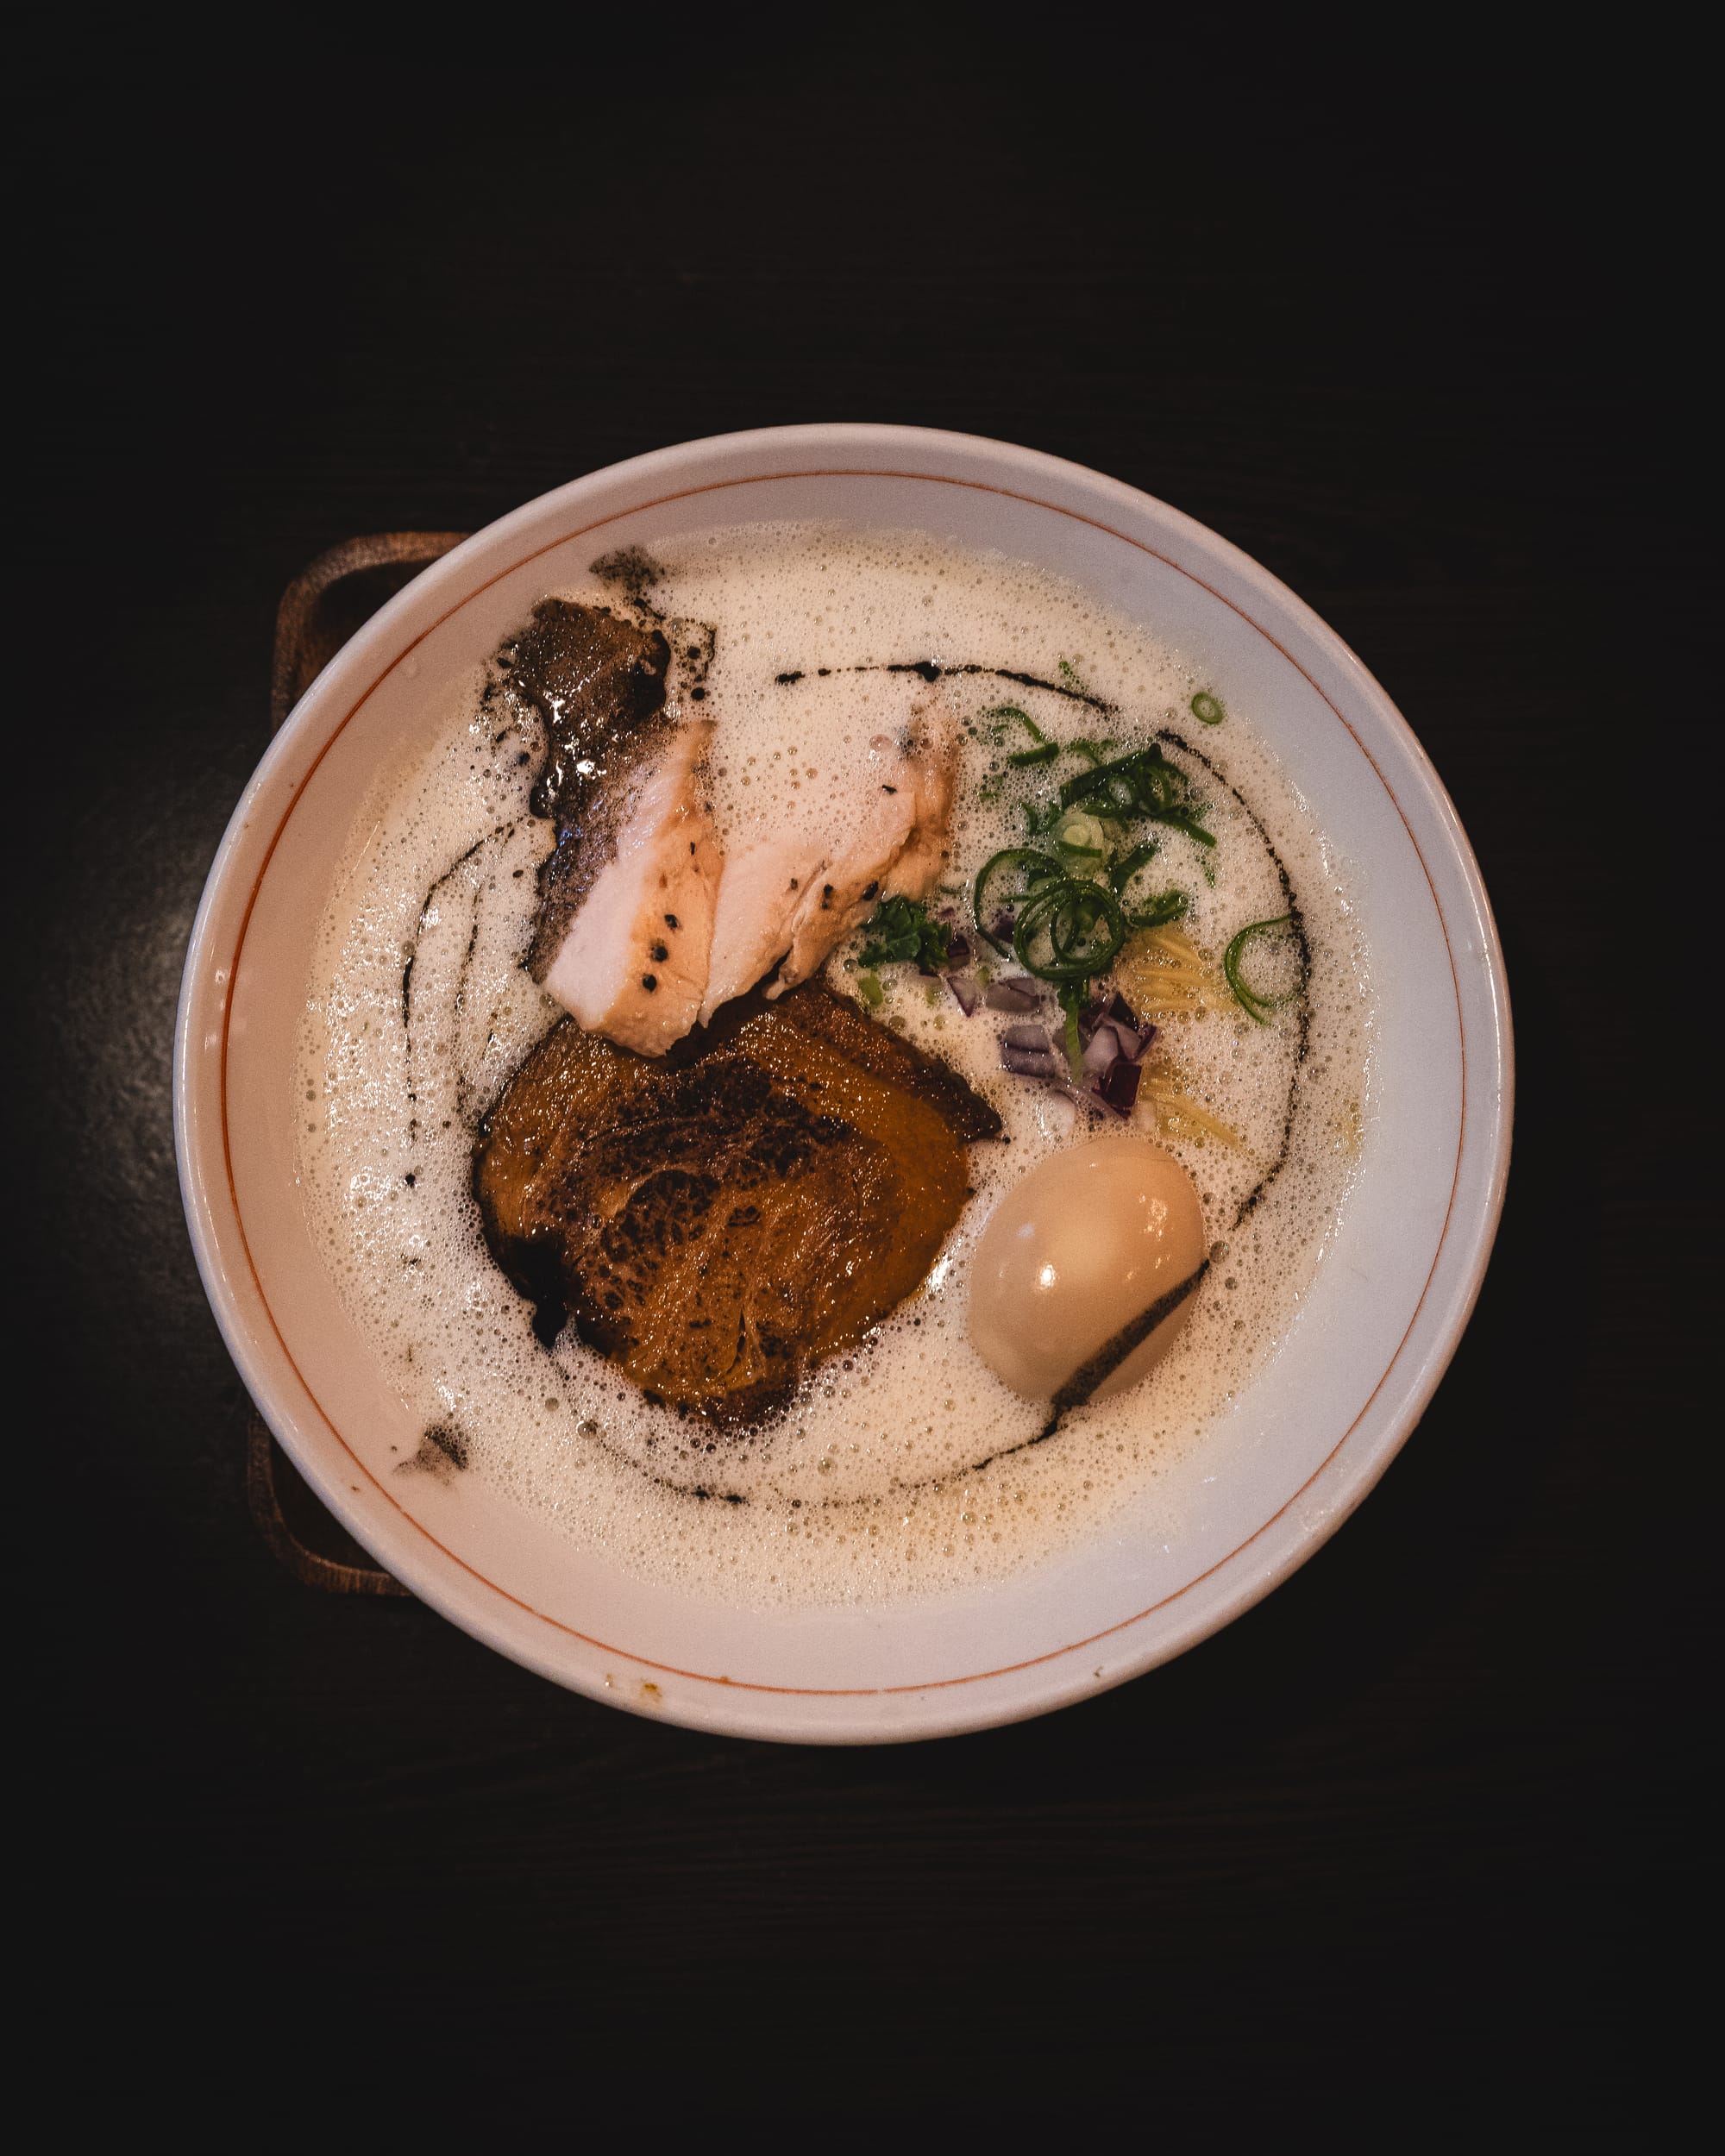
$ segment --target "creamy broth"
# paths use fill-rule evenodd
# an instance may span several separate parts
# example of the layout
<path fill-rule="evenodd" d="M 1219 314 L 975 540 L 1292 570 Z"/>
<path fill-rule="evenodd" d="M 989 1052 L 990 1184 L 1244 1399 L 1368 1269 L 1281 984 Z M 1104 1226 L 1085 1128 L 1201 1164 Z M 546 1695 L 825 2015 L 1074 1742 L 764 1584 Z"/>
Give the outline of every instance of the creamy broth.
<path fill-rule="evenodd" d="M 1237 1148 L 1140 1112 L 1123 1124 L 1000 1068 L 1001 1021 L 905 966 L 860 967 L 856 937 L 830 963 L 829 985 L 877 1001 L 874 1016 L 950 1062 L 1000 1112 L 1006 1136 L 969 1148 L 974 1195 L 922 1288 L 857 1349 L 817 1368 L 787 1411 L 752 1431 L 718 1432 L 656 1407 L 568 1332 L 549 1349 L 486 1249 L 471 1185 L 478 1120 L 561 1012 L 521 970 L 551 828 L 529 812 L 539 724 L 494 673 L 476 674 L 427 711 L 424 753 L 380 786 L 360 817 L 312 967 L 299 1070 L 301 1189 L 313 1234 L 411 1416 L 435 1436 L 399 1463 L 401 1473 L 475 1474 L 623 1564 L 738 1601 L 785 1605 L 929 1593 L 997 1577 L 1072 1545 L 1184 1457 L 1276 1349 L 1322 1261 L 1364 1139 L 1371 1017 L 1362 940 L 1339 866 L 1225 681 L 1203 680 L 1142 630 L 1050 574 L 919 535 L 865 536 L 819 527 L 745 527 L 664 543 L 654 605 L 717 630 L 710 667 L 671 685 L 718 727 L 706 780 L 721 843 L 800 825 L 819 830 L 852 758 L 933 693 L 964 728 L 949 903 L 969 928 L 970 880 L 992 853 L 1023 840 L 1026 803 L 1051 793 L 1050 768 L 1007 764 L 1030 734 L 989 714 L 1010 702 L 1052 741 L 1113 740 L 1114 755 L 1155 741 L 1197 782 L 1214 849 L 1167 831 L 1146 882 L 1190 894 L 1183 931 L 1214 964 L 1240 926 L 1297 910 L 1308 958 L 1308 986 L 1260 1025 L 1238 1006 L 1164 1021 L 1156 1050 L 1188 1096 L 1239 1135 Z M 1038 1160 L 1102 1130 L 1154 1137 L 1189 1169 L 1201 1195 L 1213 1263 L 1169 1360 L 1137 1389 L 1062 1417 L 1005 1388 L 969 1345 L 965 1322 L 971 1252 L 994 1204 Z M 618 605 L 617 587 L 593 576 L 561 594 Z M 1253 977 L 1273 987 L 1286 952 L 1253 952 Z M 1220 699 L 1221 724 L 1194 716 L 1194 695 Z"/>

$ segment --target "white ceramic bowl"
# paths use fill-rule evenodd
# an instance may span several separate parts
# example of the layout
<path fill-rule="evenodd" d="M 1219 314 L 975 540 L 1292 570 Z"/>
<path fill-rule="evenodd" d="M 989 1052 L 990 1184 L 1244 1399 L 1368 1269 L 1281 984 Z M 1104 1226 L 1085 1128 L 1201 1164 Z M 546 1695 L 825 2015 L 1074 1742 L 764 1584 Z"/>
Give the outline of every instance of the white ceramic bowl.
<path fill-rule="evenodd" d="M 225 1338 L 253 1398 L 307 1480 L 356 1538 L 417 1595 L 502 1653 L 596 1699 L 699 1727 L 790 1741 L 889 1742 L 1029 1717 L 1126 1680 L 1201 1639 L 1270 1591 L 1353 1511 L 1412 1429 L 1452 1353 L 1477 1293 L 1502 1206 L 1511 1128 L 1511 1041 L 1502 959 L 1477 868 L 1450 801 L 1405 721 L 1358 660 L 1296 597 L 1233 547 L 1180 513 L 1123 485 L 1041 454 L 982 439 L 895 427 L 820 424 L 682 444 L 579 479 L 503 518 L 424 571 L 336 655 L 279 731 L 235 812 L 214 863 L 188 950 L 176 1049 L 177 1141 L 184 1196 L 199 1268 Z M 312 938 L 354 810 L 373 772 L 421 724 L 430 691 L 482 660 L 547 589 L 579 580 L 596 552 L 719 524 L 796 517 L 931 531 L 1055 568 L 1144 623 L 1221 683 L 1277 751 L 1350 870 L 1376 983 L 1375 1120 L 1336 1242 L 1287 1341 L 1208 1445 L 1174 1538 L 1136 1531 L 1131 1510 L 1069 1556 L 1007 1583 L 894 1606 L 754 1614 L 627 1576 L 476 1479 L 391 1476 L 391 1442 L 410 1455 L 418 1436 L 347 1319 L 302 1219 L 293 1175 L 292 1072 Z"/>

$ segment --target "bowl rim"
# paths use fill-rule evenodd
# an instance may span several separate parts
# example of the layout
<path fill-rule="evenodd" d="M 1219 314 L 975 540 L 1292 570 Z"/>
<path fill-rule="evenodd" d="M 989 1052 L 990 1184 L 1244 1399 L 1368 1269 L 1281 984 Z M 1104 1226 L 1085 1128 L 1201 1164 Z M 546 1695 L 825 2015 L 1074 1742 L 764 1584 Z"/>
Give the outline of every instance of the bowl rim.
<path fill-rule="evenodd" d="M 199 1271 L 225 1343 L 260 1410 L 298 1467 L 352 1533 L 415 1594 L 486 1644 L 562 1684 L 612 1704 L 712 1731 L 792 1741 L 855 1743 L 919 1739 L 1026 1719 L 1125 1682 L 1208 1638 L 1275 1589 L 1359 1506 L 1417 1424 L 1452 1356 L 1477 1300 L 1503 1206 L 1513 1128 L 1514 1038 L 1502 954 L 1482 874 L 1452 803 L 1410 725 L 1355 653 L 1297 594 L 1213 530 L 1126 483 L 1044 453 L 981 436 L 903 426 L 844 423 L 756 429 L 679 443 L 592 472 L 522 505 L 434 561 L 365 624 L 302 697 L 275 736 L 236 807 L 212 862 L 189 943 L 176 1028 L 173 1115 L 182 1195 Z M 324 755 L 383 680 L 453 612 L 530 561 L 603 524 L 721 488 L 797 477 L 943 479 L 1083 521 L 1160 561 L 1219 599 L 1295 667 L 1353 738 L 1395 805 L 1426 875 L 1448 949 L 1461 1042 L 1462 1114 L 1448 1210 L 1414 1316 L 1372 1394 L 1310 1476 L 1277 1510 L 1202 1574 L 1103 1630 L 1000 1668 L 915 1683 L 858 1688 L 776 1686 L 678 1668 L 598 1639 L 524 1602 L 447 1548 L 385 1490 L 398 1532 L 380 1532 L 373 1514 L 347 1503 L 348 1486 L 320 1471 L 255 1344 L 227 1263 L 220 1206 L 197 1130 L 208 1080 L 192 1035 L 213 984 L 222 1012 L 219 1109 L 227 1199 L 247 1270 L 285 1360 L 318 1418 L 375 1486 L 299 1372 L 251 1258 L 234 1181 L 227 1112 L 228 1023 L 250 918 L 279 839 Z M 1312 669 L 1237 599 L 1133 533 L 1055 498 L 1065 491 L 1172 529 L 1203 558 L 1292 620 L 1398 741 L 1461 880 L 1490 993 L 1490 1067 L 1469 1074 L 1469 1041 L 1450 918 L 1408 812 L 1368 744 Z M 1396 1376 L 1448 1246 L 1470 1131 L 1470 1094 L 1494 1121 L 1483 1188 L 1466 1223 L 1465 1263 L 1433 1338 L 1399 1379 L 1392 1403 L 1316 1526 L 1272 1534 L 1337 1462 Z M 696 1694 L 643 1706 L 558 1661 L 553 1644 L 523 1636 L 518 1614 L 637 1665 L 698 1683 Z M 211 947 L 222 899 L 256 849 L 253 812 L 289 761 L 304 762 L 260 861 L 229 960 Z M 1054 1666 L 1157 1615 L 1233 1567 L 1226 1592 L 1195 1601 L 1188 1618 L 1104 1670 Z M 475 582 L 469 567 L 513 534 L 535 528 L 554 506 L 624 488 L 626 505 L 559 531 Z M 879 1699 L 881 1718 L 799 1728 L 747 1711 L 749 1695 L 800 1699 Z M 308 743 L 343 674 L 365 681 L 309 761 Z M 757 467 L 655 493 L 653 487 L 714 457 Z M 938 468 L 941 463 L 1000 465 L 1022 481 L 1013 486 Z M 404 642 L 397 626 L 438 592 L 451 602 Z M 1042 1668 L 1049 1681 L 1013 1700 L 989 1683 Z M 907 1723 L 890 1701 L 951 1702 Z M 858 463 L 787 461 L 813 451 Z M 461 1573 L 486 1592 L 464 1594 Z M 894 452 L 924 467 L 901 469 Z"/>

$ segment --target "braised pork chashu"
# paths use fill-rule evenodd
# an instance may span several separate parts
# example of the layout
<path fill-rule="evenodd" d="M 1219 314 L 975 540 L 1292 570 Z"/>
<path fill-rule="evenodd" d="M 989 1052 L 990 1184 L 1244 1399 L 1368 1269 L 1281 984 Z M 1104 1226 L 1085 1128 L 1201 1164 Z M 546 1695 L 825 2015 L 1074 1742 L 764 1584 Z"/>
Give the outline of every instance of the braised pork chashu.
<path fill-rule="evenodd" d="M 854 1344 L 924 1279 L 969 1194 L 966 1142 L 999 1134 L 999 1117 L 956 1073 L 862 1016 L 847 1000 L 812 984 L 767 1007 L 757 1000 L 665 1062 L 649 1062 L 565 1021 L 522 1066 L 485 1123 L 474 1156 L 474 1186 L 492 1256 L 536 1310 L 536 1328 L 549 1342 L 568 1324 L 652 1398 L 720 1426 L 753 1424 L 783 1405 L 811 1363 Z"/>

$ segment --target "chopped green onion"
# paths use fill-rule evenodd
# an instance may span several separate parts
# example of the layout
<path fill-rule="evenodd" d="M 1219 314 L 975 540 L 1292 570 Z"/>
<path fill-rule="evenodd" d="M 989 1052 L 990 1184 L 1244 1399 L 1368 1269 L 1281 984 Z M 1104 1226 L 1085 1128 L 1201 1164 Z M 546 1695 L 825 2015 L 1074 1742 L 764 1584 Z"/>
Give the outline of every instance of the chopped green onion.
<path fill-rule="evenodd" d="M 1038 849 L 1028 847 L 1007 848 L 993 856 L 979 872 L 973 887 L 972 905 L 975 924 L 983 939 L 1004 956 L 1008 953 L 1008 944 L 999 940 L 990 931 L 988 916 L 997 906 L 1015 903 L 1035 884 L 1062 874 L 1058 862 Z M 1013 892 L 1002 888 L 991 892 L 990 886 L 998 876 L 1019 863 L 1030 864 L 1020 888 Z"/>
<path fill-rule="evenodd" d="M 1108 870 L 1109 883 L 1118 897 L 1123 897 L 1126 887 L 1130 879 L 1155 856 L 1158 849 L 1158 842 L 1152 839 L 1141 843 L 1111 865 Z"/>
<path fill-rule="evenodd" d="M 1229 943 L 1223 959 L 1223 973 L 1230 988 L 1243 1009 L 1258 1024 L 1267 1024 L 1270 1015 L 1300 992 L 1298 987 L 1280 996 L 1266 996 L 1251 988 L 1242 979 L 1241 968 L 1245 950 L 1251 937 L 1290 924 L 1292 914 L 1285 915 L 1245 925 Z"/>
<path fill-rule="evenodd" d="M 1079 1024 L 1079 1015 L 1088 998 L 1088 981 L 1073 981 L 1063 986 L 1058 992 L 1058 1000 L 1064 1016 L 1063 1043 L 1073 1079 L 1080 1084 L 1083 1081 L 1083 1045 Z"/>
<path fill-rule="evenodd" d="M 1058 670 L 1063 684 L 1070 689 L 1081 695 L 1088 696 L 1088 693 L 1084 684 L 1074 667 L 1063 658 L 1058 661 Z"/>
<path fill-rule="evenodd" d="M 1189 707 L 1194 716 L 1206 725 L 1216 725 L 1221 724 L 1226 716 L 1226 709 L 1220 700 L 1208 692 L 1200 692 L 1191 698 Z"/>
<path fill-rule="evenodd" d="M 897 895 L 882 902 L 867 925 L 871 933 L 859 956 L 863 966 L 909 962 L 937 967 L 945 965 L 952 931 L 947 924 L 930 917 L 923 903 Z"/>
<path fill-rule="evenodd" d="M 1035 743 L 1041 745 L 1048 743 L 1049 738 L 1027 712 L 1016 705 L 1004 704 L 991 708 L 983 714 L 984 719 L 1002 722 L 990 728 L 991 738 L 998 743 L 1004 738 L 1005 723 L 1014 722 L 1023 724 Z"/>
<path fill-rule="evenodd" d="M 1127 918 L 1134 930 L 1148 930 L 1169 925 L 1183 918 L 1189 908 L 1190 901 L 1188 894 L 1182 891 L 1172 888 L 1151 899 L 1142 909 L 1129 912 Z"/>
<path fill-rule="evenodd" d="M 1100 766 L 1105 760 L 1107 751 L 1119 745 L 1115 738 L 1098 739 L 1088 737 L 1076 737 L 1068 745 L 1070 752 L 1083 755 L 1093 767 Z"/>
<path fill-rule="evenodd" d="M 1100 820 L 1082 809 L 1063 811 L 1054 830 L 1056 847 L 1063 862 L 1076 873 L 1088 874 L 1106 862 L 1108 850 L 1106 834 Z"/>
<path fill-rule="evenodd" d="M 1132 929 L 1143 930 L 1167 925 L 1183 917 L 1190 905 L 1186 893 L 1172 889 L 1150 898 L 1141 907 L 1127 909 L 1126 917 Z M 1116 862 L 1108 869 L 1108 881 L 1117 897 L 1125 903 L 1127 887 L 1133 875 L 1157 854 L 1158 842 L 1151 840 L 1143 842 Z"/>
<path fill-rule="evenodd" d="M 1208 849 L 1215 847 L 1217 842 L 1214 837 L 1192 817 L 1170 815 L 1161 819 L 1172 828 L 1181 831 L 1198 843 Z M 1207 880 L 1214 884 L 1214 869 L 1207 865 L 1206 871 Z"/>
<path fill-rule="evenodd" d="M 1044 741 L 1041 745 L 1009 754 L 1006 760 L 1008 767 L 1018 768 L 1044 764 L 1054 761 L 1060 752 L 1057 744 L 1051 741 Z"/>
<path fill-rule="evenodd" d="M 878 977 L 870 972 L 859 976 L 857 985 L 863 1001 L 871 1008 L 879 1008 L 884 1001 L 884 989 Z"/>
<path fill-rule="evenodd" d="M 1039 883 L 1018 909 L 1013 939 L 1013 954 L 1032 975 L 1051 982 L 1085 981 L 1105 972 L 1124 946 L 1129 932 L 1123 909 L 1105 885 L 1063 876 Z M 1036 946 L 1045 937 L 1048 953 L 1043 956 Z"/>
<path fill-rule="evenodd" d="M 1135 819 L 1157 821 L 1182 830 L 1208 848 L 1216 843 L 1199 820 L 1204 812 L 1186 774 L 1170 761 L 1153 745 L 1083 773 L 1063 783 L 1059 799 L 1063 808 L 1082 802 L 1092 805 L 1092 810 L 1122 821 Z"/>

